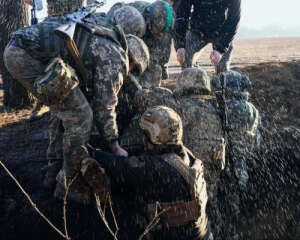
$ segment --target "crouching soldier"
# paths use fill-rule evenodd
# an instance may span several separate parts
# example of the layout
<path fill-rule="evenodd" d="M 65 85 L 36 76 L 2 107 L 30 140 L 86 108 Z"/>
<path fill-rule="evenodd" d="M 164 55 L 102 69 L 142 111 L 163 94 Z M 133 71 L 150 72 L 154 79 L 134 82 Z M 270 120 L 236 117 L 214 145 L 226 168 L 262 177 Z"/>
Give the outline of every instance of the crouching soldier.
<path fill-rule="evenodd" d="M 145 151 L 142 155 L 126 158 L 110 157 L 106 154 L 101 152 L 96 153 L 95 157 L 110 178 L 113 199 L 115 193 L 122 195 L 124 200 L 130 205 L 133 213 L 136 212 L 143 215 L 148 219 L 148 223 L 155 219 L 156 224 L 150 233 L 150 239 L 213 239 L 208 223 L 206 215 L 206 205 L 207 201 L 206 184 L 204 179 L 202 162 L 193 155 L 182 143 L 182 136 L 183 132 L 181 118 L 175 111 L 170 108 L 162 106 L 158 106 L 149 109 L 142 115 L 139 121 L 139 125 L 143 133 L 143 140 Z"/>
<path fill-rule="evenodd" d="M 138 68 L 139 63 L 134 61 L 134 57 L 130 57 L 130 53 L 141 56 L 149 55 L 147 48 L 140 38 L 129 36 L 137 41 L 128 41 L 120 27 L 101 21 L 101 16 L 95 22 L 95 15 L 92 14 L 84 19 L 85 23 L 84 28 L 77 24 L 74 33 L 74 41 L 63 41 L 53 31 L 66 22 L 66 17 L 60 16 L 47 18 L 40 24 L 20 29 L 13 34 L 12 39 L 5 49 L 4 60 L 7 68 L 14 78 L 18 80 L 21 84 L 41 101 L 50 107 L 52 114 L 62 122 L 63 132 L 62 136 L 63 148 L 60 155 L 53 154 L 48 152 L 49 165 L 61 166 L 63 158 L 63 170 L 68 182 L 77 177 L 79 184 L 73 184 L 71 190 L 74 194 L 74 200 L 79 199 L 86 201 L 91 191 L 98 192 L 97 188 L 93 181 L 94 177 L 86 176 L 80 172 L 82 161 L 94 162 L 85 146 L 89 140 L 92 125 L 94 120 L 98 129 L 110 150 L 116 155 L 127 156 L 127 152 L 118 145 L 118 132 L 115 109 L 118 101 L 117 95 L 130 70 Z M 51 174 L 55 177 L 60 167 L 54 167 L 55 171 Z M 87 31 L 86 27 L 93 29 L 94 35 Z M 80 85 L 77 75 L 80 74 Z M 76 66 L 77 74 L 72 66 Z M 129 57 L 126 51 L 129 47 Z M 87 99 L 88 95 L 90 99 L 90 104 Z"/>

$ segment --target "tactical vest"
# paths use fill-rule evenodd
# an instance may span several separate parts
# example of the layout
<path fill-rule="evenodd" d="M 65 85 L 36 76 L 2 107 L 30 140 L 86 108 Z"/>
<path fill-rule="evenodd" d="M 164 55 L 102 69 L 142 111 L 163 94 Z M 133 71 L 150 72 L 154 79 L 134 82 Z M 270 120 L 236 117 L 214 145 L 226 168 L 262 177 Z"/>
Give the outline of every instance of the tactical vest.
<path fill-rule="evenodd" d="M 97 17 L 92 16 L 86 19 L 86 25 L 94 31 L 94 33 L 91 33 L 79 25 L 77 25 L 74 36 L 74 40 L 76 44 L 80 54 L 80 56 L 84 56 L 85 51 L 89 41 L 93 34 L 103 37 L 112 41 L 120 45 L 127 53 L 127 47 L 128 49 L 126 38 L 124 33 L 120 27 L 116 25 L 105 16 L 107 15 L 99 14 L 93 14 Z M 40 45 L 40 50 L 41 50 L 39 54 L 43 59 L 48 58 L 52 58 L 57 56 L 61 54 L 66 48 L 62 39 L 59 38 L 54 32 L 55 29 L 60 26 L 64 22 L 47 21 L 47 19 L 39 25 Z"/>
<path fill-rule="evenodd" d="M 172 167 L 176 169 L 181 175 L 184 179 L 188 185 L 191 198 L 191 201 L 185 202 L 162 202 L 147 204 L 146 209 L 147 217 L 150 221 L 157 215 L 157 207 L 161 213 L 160 218 L 163 223 L 166 227 L 177 227 L 185 225 L 190 222 L 197 221 L 197 226 L 200 236 L 203 237 L 205 236 L 207 229 L 207 219 L 205 211 L 206 207 L 207 200 L 206 183 L 205 184 L 202 168 L 203 170 L 202 162 L 194 157 L 190 151 L 184 147 L 185 157 L 191 159 L 193 163 L 192 166 L 187 166 L 181 158 L 175 153 L 162 155 L 162 159 Z"/>

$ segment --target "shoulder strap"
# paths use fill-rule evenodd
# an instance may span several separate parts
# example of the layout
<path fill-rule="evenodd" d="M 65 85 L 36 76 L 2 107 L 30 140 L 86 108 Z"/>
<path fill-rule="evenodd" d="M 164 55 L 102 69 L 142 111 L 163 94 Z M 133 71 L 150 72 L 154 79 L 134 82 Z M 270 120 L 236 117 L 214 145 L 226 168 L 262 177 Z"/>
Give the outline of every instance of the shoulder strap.
<path fill-rule="evenodd" d="M 187 183 L 189 187 L 190 193 L 193 200 L 195 199 L 195 188 L 194 188 L 196 177 L 196 170 L 193 168 L 191 168 L 184 163 L 183 161 L 177 154 L 173 153 L 171 154 L 164 154 L 162 157 L 163 160 L 176 169 L 180 173 Z"/>

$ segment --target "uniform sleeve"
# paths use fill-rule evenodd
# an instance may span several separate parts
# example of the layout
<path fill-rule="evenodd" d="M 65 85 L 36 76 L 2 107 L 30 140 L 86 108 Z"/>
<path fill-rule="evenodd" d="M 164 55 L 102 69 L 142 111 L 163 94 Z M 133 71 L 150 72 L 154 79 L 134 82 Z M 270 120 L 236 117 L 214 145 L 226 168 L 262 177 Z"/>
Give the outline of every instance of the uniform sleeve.
<path fill-rule="evenodd" d="M 174 39 L 175 47 L 176 50 L 180 48 L 184 48 L 185 46 L 185 38 L 186 32 L 188 28 L 189 18 L 191 13 L 192 1 L 190 0 L 182 0 L 177 9 L 176 14 L 175 31 L 174 29 L 173 35 Z"/>
<path fill-rule="evenodd" d="M 220 38 L 218 42 L 215 46 L 215 50 L 220 51 L 218 52 L 222 53 L 226 52 L 230 44 L 234 38 L 236 34 L 240 20 L 241 10 L 241 0 L 230 0 L 229 2 L 227 15 L 227 19 L 222 28 L 219 34 L 220 34 Z"/>
<path fill-rule="evenodd" d="M 126 78 L 127 74 L 128 65 L 126 65 L 126 60 L 128 63 L 128 59 L 122 58 L 122 56 L 117 56 L 108 53 L 111 51 L 109 46 L 105 46 L 101 52 L 101 62 L 99 58 L 98 64 L 95 69 L 94 78 L 93 100 L 93 104 L 94 118 L 98 130 L 103 137 L 105 142 L 108 144 L 113 141 L 118 139 L 118 129 L 116 121 L 116 107 L 118 103 L 118 99 L 117 95 L 123 83 Z M 106 61 L 104 58 L 107 56 Z"/>

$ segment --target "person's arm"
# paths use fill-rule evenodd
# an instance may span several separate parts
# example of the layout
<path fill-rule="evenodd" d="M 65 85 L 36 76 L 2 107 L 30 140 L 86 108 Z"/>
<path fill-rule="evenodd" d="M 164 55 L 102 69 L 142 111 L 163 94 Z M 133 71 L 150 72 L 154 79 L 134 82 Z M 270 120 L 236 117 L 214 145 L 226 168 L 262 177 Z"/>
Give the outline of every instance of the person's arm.
<path fill-rule="evenodd" d="M 236 34 L 239 25 L 241 13 L 241 0 L 231 0 L 230 2 L 229 0 L 228 11 L 227 16 L 228 16 L 226 21 L 222 27 L 219 33 L 220 38 L 218 42 L 218 43 L 215 44 L 215 49 L 213 50 L 216 50 L 222 54 L 227 51 L 228 48 L 230 44 L 233 40 Z"/>
<path fill-rule="evenodd" d="M 173 33 L 174 40 L 176 52 L 178 48 L 185 48 L 185 38 L 186 32 L 188 28 L 189 19 L 191 14 L 192 2 L 192 0 L 182 0 L 179 5 L 176 12 L 176 16 L 175 29 Z"/>
<path fill-rule="evenodd" d="M 94 117 L 96 125 L 100 133 L 103 137 L 105 141 L 109 146 L 111 151 L 118 155 L 127 156 L 127 152 L 120 147 L 118 141 L 118 129 L 116 121 L 116 113 L 115 109 L 117 105 L 118 101 L 117 95 L 120 89 L 127 74 L 127 68 L 123 62 L 121 58 L 116 60 L 113 55 L 109 60 L 105 61 L 99 59 L 99 64 L 95 67 L 93 99 L 93 105 Z M 104 48 L 102 54 L 109 56 L 110 51 L 109 46 Z M 107 51 L 103 52 L 105 48 Z"/>

